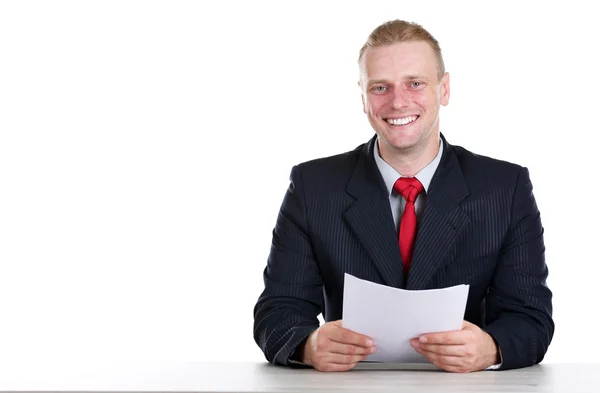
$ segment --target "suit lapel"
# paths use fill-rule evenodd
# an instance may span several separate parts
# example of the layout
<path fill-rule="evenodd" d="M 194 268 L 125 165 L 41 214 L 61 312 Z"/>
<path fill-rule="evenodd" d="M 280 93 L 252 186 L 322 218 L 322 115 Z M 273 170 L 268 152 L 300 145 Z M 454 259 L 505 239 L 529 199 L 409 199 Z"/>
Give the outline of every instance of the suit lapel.
<path fill-rule="evenodd" d="M 376 140 L 375 136 L 370 142 L 365 145 L 347 187 L 347 192 L 356 199 L 355 203 L 346 211 L 345 216 L 348 223 L 373 260 L 386 285 L 400 288 L 404 287 L 404 278 L 397 236 L 389 202 L 389 196 L 380 173 L 373 159 L 373 145 Z"/>
<path fill-rule="evenodd" d="M 420 220 L 414 248 L 412 261 L 407 283 L 407 289 L 411 290 L 426 289 L 428 284 L 461 233 L 470 221 L 469 217 L 461 208 L 459 204 L 469 193 L 453 148 L 442 136 L 444 147 L 442 159 L 430 184 L 423 214 Z"/>

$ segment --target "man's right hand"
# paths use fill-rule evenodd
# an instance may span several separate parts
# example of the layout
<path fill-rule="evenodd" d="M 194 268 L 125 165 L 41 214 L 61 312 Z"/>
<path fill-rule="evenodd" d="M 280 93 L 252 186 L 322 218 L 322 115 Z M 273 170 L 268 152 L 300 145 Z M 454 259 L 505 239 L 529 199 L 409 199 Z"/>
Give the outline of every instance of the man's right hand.
<path fill-rule="evenodd" d="M 368 355 L 375 353 L 376 349 L 373 340 L 366 336 L 347 329 L 343 328 L 341 319 L 323 324 L 322 326 L 310 334 L 304 346 L 302 354 L 302 362 L 320 371 L 346 371 L 352 369 L 358 362 L 366 359 Z"/>

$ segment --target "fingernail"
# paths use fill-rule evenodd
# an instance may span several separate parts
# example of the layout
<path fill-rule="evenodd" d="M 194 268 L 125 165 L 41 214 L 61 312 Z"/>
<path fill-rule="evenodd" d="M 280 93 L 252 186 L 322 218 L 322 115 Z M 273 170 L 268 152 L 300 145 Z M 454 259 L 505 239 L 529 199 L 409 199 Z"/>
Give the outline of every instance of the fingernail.
<path fill-rule="evenodd" d="M 419 339 L 420 342 L 425 343 L 427 342 L 427 338 L 425 336 L 421 336 Z"/>
<path fill-rule="evenodd" d="M 419 341 L 415 339 L 412 339 L 411 341 L 411 345 L 416 348 L 418 348 L 419 344 Z"/>
<path fill-rule="evenodd" d="M 375 353 L 376 351 L 376 347 L 372 346 L 374 347 L 371 347 L 370 351 L 371 353 Z"/>
<path fill-rule="evenodd" d="M 366 345 L 368 346 L 372 346 L 373 345 L 373 341 L 369 339 L 369 340 L 366 341 Z"/>

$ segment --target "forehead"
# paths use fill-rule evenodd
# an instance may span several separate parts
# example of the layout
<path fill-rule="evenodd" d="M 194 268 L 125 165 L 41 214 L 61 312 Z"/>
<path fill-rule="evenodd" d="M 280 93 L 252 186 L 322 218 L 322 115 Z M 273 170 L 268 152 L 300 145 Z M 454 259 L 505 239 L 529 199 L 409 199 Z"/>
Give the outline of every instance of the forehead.
<path fill-rule="evenodd" d="M 436 78 L 437 74 L 437 58 L 434 51 L 428 43 L 424 41 L 412 41 L 377 47 L 371 47 L 366 50 L 364 54 L 364 73 L 367 79 L 397 79 L 409 76 L 420 76 L 430 78 Z"/>

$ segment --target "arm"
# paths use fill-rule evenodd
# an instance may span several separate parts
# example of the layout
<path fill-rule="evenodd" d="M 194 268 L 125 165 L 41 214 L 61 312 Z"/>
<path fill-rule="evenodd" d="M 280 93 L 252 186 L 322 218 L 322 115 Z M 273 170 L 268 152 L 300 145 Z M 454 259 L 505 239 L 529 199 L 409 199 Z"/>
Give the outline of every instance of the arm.
<path fill-rule="evenodd" d="M 543 359 L 554 333 L 554 323 L 552 317 L 552 293 L 546 284 L 548 270 L 545 260 L 545 248 L 543 238 L 543 229 L 539 213 L 532 190 L 532 186 L 527 168 L 523 168 L 518 176 L 513 199 L 510 227 L 499 255 L 496 270 L 486 300 L 487 313 L 485 330 L 494 338 L 502 354 L 502 362 L 501 369 L 509 369 L 529 366 L 538 363 Z"/>
<path fill-rule="evenodd" d="M 274 228 L 271 249 L 263 276 L 265 288 L 260 296 L 254 309 L 254 339 L 264 353 L 267 360 L 275 364 L 290 365 L 290 359 L 311 333 L 320 326 L 317 317 L 322 311 L 323 304 L 322 281 L 319 270 L 308 235 L 303 185 L 299 168 L 297 166 L 292 169 L 290 177 L 290 185 L 286 193 Z"/>

